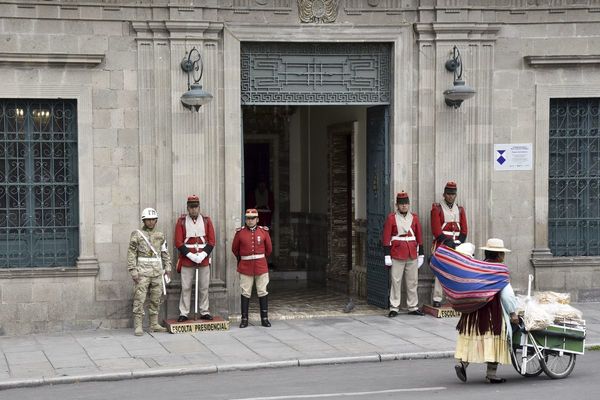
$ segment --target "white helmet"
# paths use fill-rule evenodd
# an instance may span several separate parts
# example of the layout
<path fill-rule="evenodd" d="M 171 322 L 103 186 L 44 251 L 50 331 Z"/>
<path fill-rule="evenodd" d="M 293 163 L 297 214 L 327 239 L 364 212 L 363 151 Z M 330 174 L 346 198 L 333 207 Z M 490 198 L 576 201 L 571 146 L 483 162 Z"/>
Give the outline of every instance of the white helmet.
<path fill-rule="evenodd" d="M 151 208 L 145 208 L 142 212 L 141 218 L 142 220 L 149 219 L 156 219 L 158 218 L 158 214 L 155 209 Z"/>

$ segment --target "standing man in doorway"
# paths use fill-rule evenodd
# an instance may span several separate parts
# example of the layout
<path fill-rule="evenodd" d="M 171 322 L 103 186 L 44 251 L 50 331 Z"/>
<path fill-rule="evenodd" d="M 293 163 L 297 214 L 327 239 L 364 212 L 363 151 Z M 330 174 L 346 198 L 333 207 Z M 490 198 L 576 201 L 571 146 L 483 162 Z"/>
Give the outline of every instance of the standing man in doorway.
<path fill-rule="evenodd" d="M 424 255 L 422 243 L 422 229 L 417 214 L 409 212 L 410 204 L 408 194 L 404 192 L 399 192 L 396 198 L 396 212 L 389 214 L 385 222 L 383 232 L 383 241 L 386 267 L 390 269 L 391 288 L 390 293 L 390 309 L 388 317 L 392 318 L 398 315 L 401 299 L 402 278 L 404 274 L 406 281 L 408 314 L 423 316 L 423 312 L 418 309 L 418 270 L 424 262 Z"/>
<path fill-rule="evenodd" d="M 141 216 L 143 227 L 132 232 L 130 238 L 127 258 L 128 270 L 135 284 L 133 301 L 134 333 L 137 337 L 143 335 L 142 323 L 144 312 L 144 303 L 149 292 L 149 303 L 148 307 L 149 321 L 149 328 L 151 332 L 164 332 L 168 330 L 158 323 L 158 315 L 165 283 L 163 275 L 166 275 L 170 280 L 171 268 L 171 259 L 168 251 L 165 234 L 156 229 L 158 214 L 154 208 L 145 208 Z"/>
<path fill-rule="evenodd" d="M 261 175 L 255 189 L 250 193 L 247 205 L 257 210 L 259 214 L 259 219 L 262 225 L 268 227 L 271 231 L 272 227 L 272 220 L 274 205 L 274 198 L 272 193 L 269 189 L 265 178 Z"/>
<path fill-rule="evenodd" d="M 261 325 L 265 327 L 272 326 L 268 319 L 268 297 L 267 286 L 269 282 L 268 266 L 266 258 L 272 253 L 272 245 L 268 227 L 258 226 L 258 211 L 255 209 L 247 209 L 245 213 L 245 225 L 237 230 L 232 243 L 232 251 L 238 260 L 237 271 L 239 274 L 241 290 L 241 321 L 239 327 L 245 329 L 248 325 L 248 321 L 249 303 L 253 286 L 256 282 L 256 289 L 260 305 Z"/>
<path fill-rule="evenodd" d="M 443 201 L 440 203 L 433 203 L 430 216 L 431 230 L 433 235 L 432 254 L 439 245 L 444 244 L 453 248 L 465 242 L 468 234 L 467 220 L 464 208 L 455 204 L 457 195 L 457 184 L 453 180 L 446 183 L 443 194 Z M 433 304 L 434 307 L 441 307 L 443 291 L 438 279 L 434 277 Z"/>
<path fill-rule="evenodd" d="M 183 322 L 189 319 L 192 284 L 195 274 L 197 274 L 196 284 L 199 285 L 197 292 L 198 309 L 202 320 L 213 320 L 209 312 L 209 294 L 211 253 L 216 243 L 214 229 L 211 219 L 207 216 L 200 214 L 199 209 L 199 196 L 192 195 L 187 198 L 187 214 L 182 215 L 176 222 L 175 233 L 175 245 L 179 252 L 177 271 L 181 273 L 181 295 L 179 305 L 180 315 L 177 322 Z"/>

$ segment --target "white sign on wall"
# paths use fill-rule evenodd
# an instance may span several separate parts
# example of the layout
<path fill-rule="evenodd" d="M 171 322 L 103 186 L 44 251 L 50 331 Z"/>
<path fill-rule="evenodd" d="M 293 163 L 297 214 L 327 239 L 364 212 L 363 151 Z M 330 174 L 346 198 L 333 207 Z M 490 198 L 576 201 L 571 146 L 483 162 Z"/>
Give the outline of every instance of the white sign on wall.
<path fill-rule="evenodd" d="M 532 170 L 533 166 L 532 143 L 525 143 L 521 144 L 494 144 L 494 169 L 499 171 L 520 170 Z"/>

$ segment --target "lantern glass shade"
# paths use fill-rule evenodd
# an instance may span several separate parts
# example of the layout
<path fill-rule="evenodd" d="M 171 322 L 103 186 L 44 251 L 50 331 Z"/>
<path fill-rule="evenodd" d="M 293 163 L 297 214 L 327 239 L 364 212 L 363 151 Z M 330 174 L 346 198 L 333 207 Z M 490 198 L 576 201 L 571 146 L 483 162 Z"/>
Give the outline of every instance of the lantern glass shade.
<path fill-rule="evenodd" d="M 210 102 L 213 98 L 212 94 L 205 91 L 199 83 L 194 83 L 190 85 L 190 89 L 181 96 L 181 101 L 184 106 L 191 109 L 193 107 L 197 111 L 201 106 L 206 104 Z"/>
<path fill-rule="evenodd" d="M 449 106 L 456 108 L 460 107 L 463 101 L 469 99 L 475 95 L 476 93 L 475 89 L 465 84 L 463 80 L 458 79 L 454 81 L 453 86 L 443 92 L 446 104 Z"/>

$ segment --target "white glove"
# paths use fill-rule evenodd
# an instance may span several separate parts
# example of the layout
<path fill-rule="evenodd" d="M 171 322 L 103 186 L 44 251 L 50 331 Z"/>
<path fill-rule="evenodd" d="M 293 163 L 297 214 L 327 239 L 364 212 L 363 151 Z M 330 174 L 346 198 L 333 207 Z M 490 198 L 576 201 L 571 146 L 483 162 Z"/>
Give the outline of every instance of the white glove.
<path fill-rule="evenodd" d="M 204 252 L 197 253 L 199 260 L 198 264 L 199 263 L 200 263 L 207 257 L 207 253 L 203 251 Z"/>
<path fill-rule="evenodd" d="M 424 260 L 424 255 L 420 255 L 418 256 L 418 260 L 417 264 L 418 268 L 421 268 L 422 264 L 423 266 Z"/>
<path fill-rule="evenodd" d="M 188 252 L 186 255 L 191 261 L 198 264 L 201 263 L 202 259 L 199 254 Z"/>
<path fill-rule="evenodd" d="M 385 258 L 385 265 L 389 267 L 393 266 L 392 265 L 392 260 L 390 255 L 386 255 Z"/>

